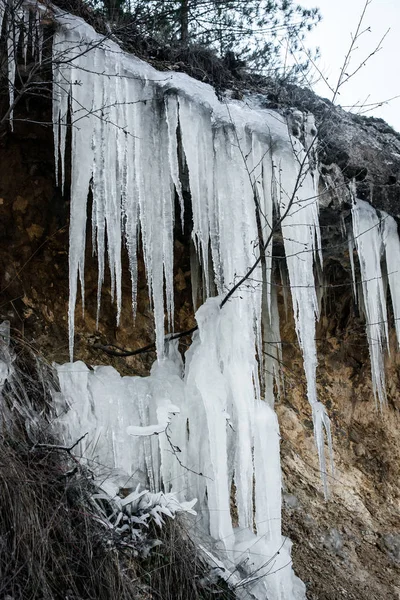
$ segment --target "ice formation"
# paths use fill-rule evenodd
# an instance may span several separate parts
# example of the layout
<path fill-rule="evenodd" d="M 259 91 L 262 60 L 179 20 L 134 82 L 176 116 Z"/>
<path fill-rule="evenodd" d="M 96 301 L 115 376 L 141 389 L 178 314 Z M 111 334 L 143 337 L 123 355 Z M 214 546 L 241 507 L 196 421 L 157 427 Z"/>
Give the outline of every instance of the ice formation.
<path fill-rule="evenodd" d="M 290 544 L 281 536 L 281 485 L 278 426 L 274 409 L 273 382 L 279 384 L 280 339 L 276 291 L 274 287 L 272 249 L 273 221 L 280 223 L 286 263 L 282 269 L 290 288 L 297 336 L 303 355 L 308 397 L 312 410 L 316 442 L 326 491 L 324 429 L 332 456 L 329 419 L 316 394 L 315 324 L 320 311 L 313 272 L 323 269 L 318 218 L 318 177 L 314 124 L 311 116 L 296 115 L 302 122 L 303 142 L 291 136 L 284 118 L 275 112 L 261 109 L 252 98 L 247 102 L 219 101 L 211 87 L 176 72 L 161 73 L 120 49 L 116 43 L 100 37 L 84 21 L 53 8 L 58 25 L 53 40 L 53 112 L 56 179 L 64 189 L 67 129 L 71 125 L 71 178 L 69 340 L 71 362 L 73 357 L 75 309 L 80 286 L 83 306 L 88 193 L 92 195 L 92 246 L 98 260 L 98 319 L 107 262 L 118 323 L 121 309 L 122 247 L 127 248 L 132 286 L 132 309 L 136 313 L 138 244 L 142 244 L 149 294 L 154 312 L 157 359 L 148 378 L 122 377 L 111 367 L 88 368 L 79 362 L 59 366 L 58 426 L 67 439 L 75 440 L 88 433 L 80 446 L 83 459 L 88 461 L 111 495 L 134 482 L 156 494 L 161 490 L 182 502 L 195 497 L 201 526 L 212 535 L 225 568 L 243 573 L 241 585 L 257 599 L 290 600 L 304 599 L 304 586 L 290 570 Z M 400 301 L 395 277 L 400 257 L 400 246 L 394 221 L 388 215 L 379 218 L 373 208 L 358 200 L 353 207 L 353 233 L 348 244 L 358 250 L 375 393 L 384 404 L 383 346 L 389 341 L 381 258 L 385 252 L 397 333 L 400 329 Z M 199 329 L 185 358 L 185 367 L 173 343 L 165 343 L 165 312 L 168 330 L 172 331 L 174 310 L 173 277 L 173 242 L 176 200 L 183 226 L 185 193 L 190 194 L 192 218 L 192 274 L 194 305 L 202 288 L 205 301 L 195 313 Z M 33 3 L 17 15 L 21 26 L 8 28 L 10 103 L 12 108 L 17 47 L 21 45 L 25 56 L 29 37 L 40 61 L 43 35 Z M 234 524 L 230 508 L 233 496 L 237 516 Z M 0 23 L 4 14 L 4 0 L 0 0 Z M 26 35 L 27 27 L 33 27 L 35 34 Z M 228 302 L 225 294 L 234 288 Z"/>
<path fill-rule="evenodd" d="M 58 426 L 68 440 L 77 439 L 85 432 L 89 433 L 80 443 L 80 455 L 96 474 L 97 481 L 112 498 L 122 488 L 128 488 L 139 483 L 153 494 L 162 488 L 171 500 L 175 497 L 184 510 L 194 508 L 197 513 L 197 528 L 210 533 L 213 540 L 207 548 L 214 558 L 219 555 L 229 574 L 240 569 L 239 587 L 246 591 L 246 597 L 299 600 L 304 597 L 304 586 L 294 575 L 290 567 L 290 542 L 281 536 L 281 479 L 279 455 L 279 430 L 275 411 L 265 402 L 256 398 L 249 384 L 249 375 L 255 366 L 242 351 L 238 357 L 231 335 L 238 328 L 232 327 L 232 318 L 238 318 L 233 303 L 224 311 L 219 310 L 219 298 L 210 298 L 198 311 L 199 332 L 186 358 L 186 367 L 184 376 L 182 359 L 173 342 L 169 343 L 165 357 L 154 364 L 149 377 L 122 377 L 111 367 L 96 367 L 90 371 L 82 361 L 58 366 L 61 393 L 58 397 Z M 238 521 L 233 527 L 230 504 L 233 485 L 238 512 Z M 148 426 L 155 435 L 142 436 Z M 185 505 L 186 501 L 197 498 L 197 503 Z"/>
<path fill-rule="evenodd" d="M 386 404 L 386 395 L 384 357 L 385 348 L 389 349 L 389 344 L 386 284 L 388 279 L 393 309 L 396 334 L 400 342 L 400 292 L 398 284 L 400 257 L 400 245 L 396 221 L 382 210 L 379 215 L 376 210 L 368 203 L 359 199 L 354 199 L 352 210 L 352 227 L 353 235 L 350 239 L 350 250 L 354 287 L 356 289 L 356 279 L 352 249 L 356 246 L 359 259 L 361 280 L 359 287 L 362 293 L 362 308 L 365 314 L 367 335 L 371 364 L 373 391 L 381 406 Z"/>
<path fill-rule="evenodd" d="M 7 63 L 8 88 L 9 98 L 9 119 L 12 130 L 13 126 L 14 103 L 16 98 L 15 93 L 16 65 L 19 44 L 22 45 L 24 61 L 26 65 L 28 51 L 40 65 L 42 61 L 43 43 L 43 29 L 40 23 L 41 16 L 46 12 L 46 8 L 42 4 L 29 0 L 22 2 L 15 2 L 11 0 L 0 0 L 0 33 L 4 25 L 4 31 L 6 39 Z"/>

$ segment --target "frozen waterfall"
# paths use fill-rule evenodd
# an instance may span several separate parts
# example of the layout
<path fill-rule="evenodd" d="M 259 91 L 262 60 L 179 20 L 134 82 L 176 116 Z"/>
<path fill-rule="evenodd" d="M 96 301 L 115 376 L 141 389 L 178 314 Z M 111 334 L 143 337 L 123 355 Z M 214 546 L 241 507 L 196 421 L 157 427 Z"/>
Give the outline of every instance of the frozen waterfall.
<path fill-rule="evenodd" d="M 312 264 L 320 251 L 317 196 L 318 174 L 310 159 L 313 148 L 305 149 L 299 141 L 289 135 L 286 121 L 276 113 L 236 102 L 220 103 L 211 87 L 178 73 L 160 73 L 106 41 L 85 52 L 96 39 L 92 30 L 79 20 L 62 17 L 53 47 L 68 52 L 68 60 L 54 62 L 55 158 L 63 186 L 67 111 L 72 123 L 72 169 L 70 255 L 70 350 L 72 359 L 75 309 L 79 280 L 83 294 L 87 199 L 89 188 L 93 199 L 92 219 L 93 241 L 99 264 L 98 310 L 106 260 L 106 239 L 117 321 L 121 305 L 121 247 L 125 243 L 129 254 L 134 311 L 136 300 L 138 230 L 141 236 L 150 297 L 153 305 L 158 359 L 149 378 L 122 378 L 109 367 L 99 367 L 92 374 L 80 363 L 59 367 L 60 382 L 71 410 L 61 420 L 67 436 L 90 429 L 83 455 L 114 468 L 113 481 L 120 485 L 133 474 L 153 491 L 162 487 L 182 498 L 195 496 L 202 526 L 215 540 L 227 566 L 242 565 L 248 579 L 246 586 L 257 598 L 304 599 L 304 587 L 290 569 L 290 546 L 281 536 L 281 485 L 278 426 L 273 408 L 273 376 L 260 381 L 264 344 L 262 331 L 271 333 L 275 341 L 265 360 L 265 372 L 273 370 L 278 378 L 280 352 L 277 297 L 273 290 L 272 240 L 273 220 L 280 217 L 293 299 L 297 331 L 305 362 L 309 398 L 315 414 L 320 410 L 316 395 L 315 319 L 318 313 Z M 219 296 L 207 300 L 196 313 L 199 330 L 185 358 L 184 375 L 178 354 L 164 345 L 164 313 L 170 328 L 173 315 L 173 234 L 176 198 L 184 214 L 183 192 L 190 192 L 193 219 L 192 236 L 206 297 L 215 288 Z M 221 310 L 223 296 L 251 270 L 250 284 L 241 285 Z M 320 456 L 324 457 L 322 428 L 328 418 L 314 420 Z M 233 524 L 231 508 L 233 496 L 238 520 Z M 183 190 L 182 171 L 189 189 Z M 171 448 L 179 448 L 179 462 Z M 267 576 L 252 580 L 254 572 Z"/>
<path fill-rule="evenodd" d="M 319 459 L 326 493 L 325 434 L 332 459 L 332 446 L 329 418 L 317 395 L 315 326 L 320 313 L 313 271 L 323 268 L 318 211 L 318 168 L 313 117 L 303 117 L 304 143 L 289 134 L 287 122 L 279 113 L 261 108 L 253 97 L 246 102 L 220 101 L 212 88 L 181 73 L 161 72 L 121 50 L 117 44 L 96 34 L 84 21 L 53 8 L 58 25 L 53 40 L 53 108 L 55 173 L 62 190 L 66 175 L 67 128 L 71 125 L 71 178 L 69 334 L 70 357 L 73 361 L 75 308 L 80 287 L 83 306 L 88 197 L 91 192 L 92 247 L 98 261 L 97 320 L 101 315 L 102 288 L 108 263 L 118 325 L 122 300 L 122 249 L 127 248 L 132 289 L 132 311 L 136 314 L 139 241 L 142 246 L 150 300 L 154 313 L 157 359 L 148 378 L 122 377 L 112 367 L 96 367 L 91 371 L 81 361 L 58 366 L 60 383 L 58 427 L 67 439 L 75 440 L 88 433 L 79 449 L 112 495 L 133 480 L 155 492 L 163 489 L 182 501 L 196 497 L 199 523 L 214 539 L 216 549 L 228 569 L 240 569 L 252 596 L 259 599 L 303 600 L 306 587 L 294 576 L 290 564 L 290 543 L 281 536 L 281 483 L 278 424 L 274 410 L 274 384 L 279 385 L 280 340 L 277 295 L 274 285 L 273 235 L 278 229 L 283 243 L 297 337 L 302 353 Z M 349 243 L 355 288 L 354 246 L 360 262 L 362 296 L 371 359 L 374 394 L 385 404 L 384 348 L 388 343 L 385 273 L 381 263 L 386 264 L 398 340 L 400 331 L 400 297 L 396 274 L 400 263 L 400 246 L 395 220 L 357 199 L 353 206 Z M 197 303 L 196 284 L 201 281 L 206 300 L 196 313 L 198 328 L 184 362 L 173 343 L 166 343 L 164 333 L 172 331 L 174 314 L 173 255 L 176 202 L 184 225 L 185 194 L 191 198 L 192 236 L 197 273 L 193 273 L 193 295 Z M 9 81 L 14 82 L 17 47 L 27 48 L 26 28 L 10 27 L 0 0 L 0 26 L 4 16 L 8 40 Z M 35 4 L 27 2 L 16 17 L 23 23 L 33 23 L 35 35 L 30 37 L 40 61 L 43 40 Z M 14 86 L 10 84 L 10 105 L 12 109 Z"/>

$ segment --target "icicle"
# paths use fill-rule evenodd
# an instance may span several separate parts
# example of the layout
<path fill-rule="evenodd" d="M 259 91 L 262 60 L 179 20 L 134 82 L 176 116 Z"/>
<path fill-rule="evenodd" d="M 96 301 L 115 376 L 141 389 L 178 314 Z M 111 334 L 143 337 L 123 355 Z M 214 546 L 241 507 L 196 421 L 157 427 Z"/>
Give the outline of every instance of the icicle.
<path fill-rule="evenodd" d="M 329 418 L 325 408 L 320 402 L 315 402 L 312 406 L 312 412 L 316 446 L 317 446 L 318 453 L 324 489 L 324 494 L 326 499 L 328 498 L 327 471 L 325 455 L 324 440 L 323 432 L 325 429 L 328 444 L 328 448 L 330 459 L 331 474 L 334 475 L 333 448 Z"/>
<path fill-rule="evenodd" d="M 307 385 L 307 395 L 314 414 L 320 411 L 316 388 L 316 373 L 317 361 L 315 337 L 315 322 L 319 316 L 318 301 L 315 288 L 314 271 L 314 262 L 318 257 L 322 266 L 320 234 L 318 216 L 318 202 L 316 172 L 304 150 L 296 140 L 292 140 L 294 145 L 293 152 L 282 154 L 277 181 L 279 197 L 280 217 L 282 221 L 282 229 L 293 307 L 297 337 L 302 351 Z M 321 476 L 326 490 L 326 472 L 323 448 L 323 425 L 328 433 L 328 416 L 324 411 L 324 418 L 314 418 L 314 433 L 319 452 Z"/>
<path fill-rule="evenodd" d="M 2 31 L 3 23 L 4 17 L 5 19 L 6 7 L 6 0 L 0 0 L 0 32 Z"/>
<path fill-rule="evenodd" d="M 179 119 L 182 143 L 189 174 L 191 198 L 193 214 L 193 237 L 196 247 L 199 247 L 201 263 L 206 284 L 206 294 L 209 295 L 208 262 L 209 228 L 209 210 L 210 198 L 213 193 L 210 183 L 209 175 L 212 170 L 210 158 L 210 151 L 212 147 L 211 121 L 209 112 L 204 110 L 200 107 L 196 107 L 196 112 L 194 116 L 194 105 L 183 97 L 179 95 Z"/>
<path fill-rule="evenodd" d="M 180 204 L 180 212 L 182 232 L 184 228 L 184 201 L 182 193 L 182 187 L 180 177 L 177 150 L 178 143 L 177 139 L 178 117 L 178 105 L 176 96 L 167 95 L 164 97 L 166 108 L 166 116 L 168 128 L 168 153 L 170 164 L 171 179 L 172 179 Z"/>
<path fill-rule="evenodd" d="M 30 12 L 28 8 L 24 7 L 23 10 L 23 54 L 25 66 L 26 66 L 27 60 L 28 40 L 30 21 Z M 0 18 L 0 22 L 1 24 L 1 20 Z"/>
<path fill-rule="evenodd" d="M 384 371 L 383 346 L 388 343 L 388 329 L 385 293 L 382 279 L 381 262 L 383 247 L 381 233 L 381 222 L 374 208 L 364 201 L 358 199 L 353 202 L 352 213 L 353 233 L 359 259 L 363 294 L 367 325 L 367 334 L 371 364 L 372 379 L 374 395 L 378 398 L 381 406 L 386 405 L 385 375 Z"/>
<path fill-rule="evenodd" d="M 98 268 L 97 297 L 96 328 L 98 327 L 101 303 L 102 286 L 104 281 L 105 263 L 105 233 L 106 229 L 104 200 L 105 194 L 106 167 L 105 150 L 107 142 L 105 130 L 106 126 L 104 120 L 101 119 L 98 126 L 92 133 L 93 170 L 91 186 L 92 192 L 92 245 L 93 253 L 97 254 Z M 101 106 L 105 106 L 105 99 L 104 80 L 98 77 L 95 82 L 94 97 L 101 99 Z M 95 56 L 95 66 L 97 67 L 97 61 Z"/>
<path fill-rule="evenodd" d="M 7 20 L 6 25 L 7 51 L 8 75 L 9 100 L 10 108 L 9 120 L 11 129 L 13 132 L 13 108 L 15 96 L 15 81 L 16 71 L 17 47 L 16 30 L 19 24 L 15 22 L 14 15 L 15 10 L 11 3 L 8 6 L 8 13 L 6 16 Z"/>
<path fill-rule="evenodd" d="M 89 186 L 92 176 L 93 155 L 92 144 L 93 119 L 95 118 L 91 113 L 93 105 L 93 92 L 97 75 L 90 72 L 91 64 L 88 54 L 81 53 L 80 60 L 80 67 L 88 70 L 85 86 L 73 85 L 73 93 L 71 99 L 71 119 L 73 126 L 71 161 L 71 205 L 69 266 L 70 288 L 68 317 L 69 321 L 69 347 L 71 361 L 73 354 L 74 326 L 74 315 L 77 296 L 77 280 L 80 279 L 82 299 L 82 308 L 84 304 L 84 274 L 87 201 Z M 78 74 L 75 66 L 71 68 L 71 83 L 77 79 Z"/>
<path fill-rule="evenodd" d="M 400 345 L 400 289 L 399 285 L 400 253 L 400 244 L 397 226 L 394 218 L 382 211 L 382 235 L 385 251 L 386 264 L 393 310 L 395 328 L 398 342 Z"/>
<path fill-rule="evenodd" d="M 357 302 L 357 284 L 355 271 L 354 256 L 355 245 L 354 241 L 353 232 L 350 228 L 347 233 L 348 241 L 348 249 L 350 261 L 352 277 L 353 289 L 353 294 L 355 302 Z"/>
<path fill-rule="evenodd" d="M 43 29 L 39 23 L 39 25 L 37 35 L 38 55 L 38 60 L 40 66 L 42 63 L 43 50 L 44 34 Z"/>
<path fill-rule="evenodd" d="M 133 166 L 135 163 L 135 137 L 131 134 L 134 130 L 134 121 L 135 117 L 134 113 L 129 106 L 125 105 L 123 109 L 126 123 L 127 133 L 125 133 L 123 183 L 121 191 L 122 197 L 122 210 L 124 218 L 124 227 L 131 279 L 132 293 L 132 305 L 133 317 L 136 318 L 137 306 L 137 282 L 138 270 L 137 253 L 139 221 L 139 208 L 137 180 Z M 124 83 L 126 87 L 125 93 L 125 97 L 130 97 L 137 91 L 133 83 L 125 78 Z"/>

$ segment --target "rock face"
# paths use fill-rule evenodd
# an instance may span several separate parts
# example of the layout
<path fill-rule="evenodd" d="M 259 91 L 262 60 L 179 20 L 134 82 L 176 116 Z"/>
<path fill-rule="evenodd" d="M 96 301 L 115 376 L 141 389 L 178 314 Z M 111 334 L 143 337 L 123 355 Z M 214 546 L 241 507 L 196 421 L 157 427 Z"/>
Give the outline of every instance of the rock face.
<path fill-rule="evenodd" d="M 315 117 L 319 140 L 319 158 L 321 162 L 322 183 L 330 189 L 330 193 L 322 193 L 320 200 L 321 209 L 341 207 L 347 201 L 344 185 L 354 180 L 358 198 L 371 202 L 375 208 L 386 211 L 397 219 L 400 218 L 400 206 L 399 202 L 400 186 L 400 135 L 381 119 L 365 117 L 349 113 L 334 105 L 328 100 L 316 96 L 312 91 L 292 86 L 277 87 L 275 83 L 271 83 L 262 91 L 263 105 L 285 112 L 292 123 L 293 135 L 300 131 L 296 123 L 296 110 L 312 113 Z"/>
<path fill-rule="evenodd" d="M 297 91 L 298 98 L 291 92 L 291 104 L 316 114 L 321 140 L 321 219 L 325 257 L 326 290 L 318 331 L 318 392 L 332 419 L 336 472 L 329 480 L 331 497 L 327 503 L 323 500 L 301 359 L 289 310 L 285 316 L 283 293 L 280 297 L 285 385 L 277 409 L 280 421 L 286 505 L 284 522 L 288 536 L 294 541 L 293 559 L 296 572 L 307 585 L 309 599 L 392 600 L 400 595 L 399 525 L 400 503 L 400 395 L 400 358 L 393 339 L 391 356 L 387 359 L 388 407 L 380 413 L 373 400 L 368 352 L 363 323 L 352 300 L 350 267 L 346 241 L 341 235 L 340 220 L 349 214 L 349 196 L 343 192 L 345 184 L 354 178 L 358 196 L 396 217 L 400 217 L 400 136 L 379 120 L 355 117 L 308 93 Z M 0 143 L 0 318 L 11 320 L 13 334 L 38 350 L 49 361 L 66 362 L 68 357 L 67 308 L 68 286 L 68 188 L 64 197 L 54 183 L 52 130 L 34 123 L 51 121 L 51 106 L 44 100 L 31 99 L 28 116 L 21 104 L 16 115 L 15 132 L 3 136 Z M 84 316 L 77 316 L 76 358 L 91 363 L 112 363 L 123 373 L 146 375 L 155 356 L 152 351 L 125 359 L 110 359 L 94 348 L 97 343 L 111 343 L 135 349 L 153 342 L 154 331 L 142 261 L 139 262 L 138 316 L 132 326 L 129 281 L 123 283 L 124 300 L 120 327 L 116 330 L 114 307 L 104 299 L 98 331 L 96 324 L 97 266 L 88 253 L 86 271 L 86 306 Z M 188 235 L 177 232 L 175 245 L 176 331 L 185 330 L 194 325 L 190 281 L 190 248 Z"/>

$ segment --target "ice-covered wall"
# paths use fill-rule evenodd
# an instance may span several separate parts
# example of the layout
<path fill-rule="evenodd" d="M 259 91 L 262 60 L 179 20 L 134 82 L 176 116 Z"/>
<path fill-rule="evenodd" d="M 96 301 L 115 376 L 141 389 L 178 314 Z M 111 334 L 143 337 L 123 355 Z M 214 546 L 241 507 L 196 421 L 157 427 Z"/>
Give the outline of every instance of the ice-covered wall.
<path fill-rule="evenodd" d="M 277 323 L 276 293 L 272 293 L 272 221 L 281 218 L 298 337 L 303 351 L 309 399 L 312 405 L 321 460 L 324 456 L 321 411 L 316 395 L 315 321 L 318 311 L 312 267 L 319 249 L 317 185 L 318 173 L 310 159 L 314 152 L 312 140 L 308 149 L 289 134 L 286 121 L 276 113 L 238 103 L 219 102 L 212 88 L 179 73 L 159 73 L 148 65 L 122 52 L 114 43 L 100 41 L 85 23 L 63 16 L 55 38 L 54 70 L 53 118 L 55 125 L 55 158 L 63 186 L 67 117 L 72 122 L 70 260 L 70 350 L 73 354 L 74 314 L 79 279 L 83 292 L 87 197 L 90 188 L 93 196 L 92 222 L 93 240 L 99 263 L 99 310 L 107 251 L 118 317 L 121 305 L 121 248 L 125 242 L 129 253 L 134 312 L 136 303 L 138 233 L 140 229 L 150 297 L 153 303 L 158 360 L 148 380 L 125 378 L 119 386 L 117 372 L 97 368 L 93 375 L 79 365 L 59 368 L 63 389 L 72 402 L 80 397 L 76 418 L 67 411 L 65 425 L 70 437 L 89 429 L 87 453 L 93 446 L 99 463 L 113 466 L 126 479 L 140 473 L 144 484 L 156 490 L 162 486 L 180 496 L 197 497 L 200 522 L 215 540 L 227 566 L 240 566 L 247 578 L 246 587 L 259 598 L 304 598 L 304 587 L 294 576 L 290 567 L 290 548 L 281 535 L 281 486 L 278 425 L 273 410 L 273 379 L 260 380 L 264 348 L 263 331 L 275 336 L 272 354 L 279 356 L 279 327 Z M 185 358 L 184 373 L 165 356 L 165 311 L 170 332 L 173 320 L 173 230 L 176 198 L 184 212 L 181 180 L 187 178 L 193 217 L 192 237 L 201 267 L 202 284 L 207 296 L 213 288 L 218 292 L 195 313 L 200 330 Z M 179 408 L 169 425 L 159 417 L 160 404 Z M 251 276 L 222 307 L 224 296 L 252 268 Z M 157 431 L 157 437 L 130 437 L 141 425 L 147 433 Z M 264 371 L 278 366 L 270 355 Z M 236 518 L 231 511 L 231 498 L 235 499 Z"/>

